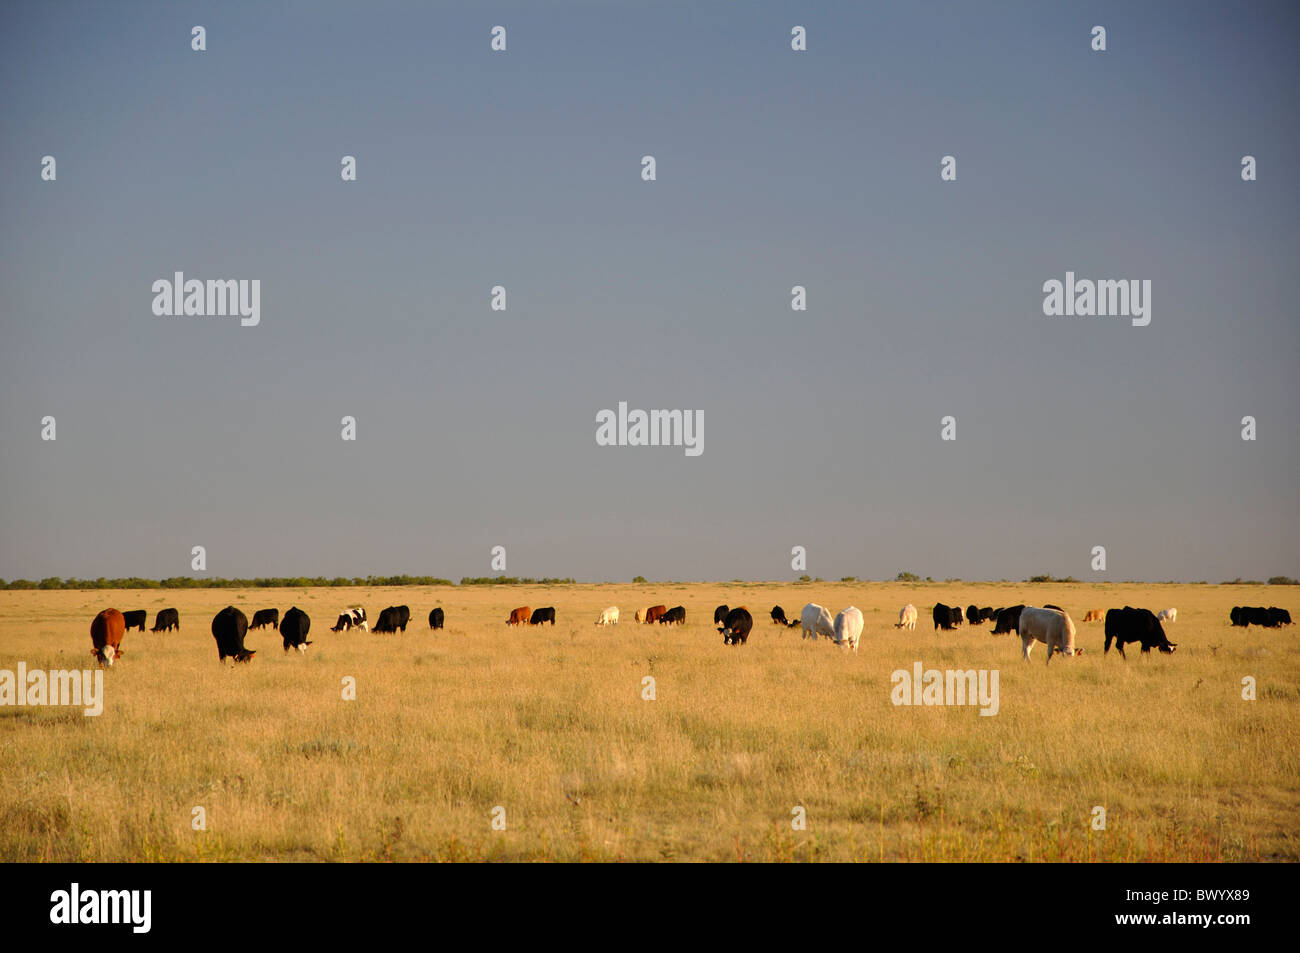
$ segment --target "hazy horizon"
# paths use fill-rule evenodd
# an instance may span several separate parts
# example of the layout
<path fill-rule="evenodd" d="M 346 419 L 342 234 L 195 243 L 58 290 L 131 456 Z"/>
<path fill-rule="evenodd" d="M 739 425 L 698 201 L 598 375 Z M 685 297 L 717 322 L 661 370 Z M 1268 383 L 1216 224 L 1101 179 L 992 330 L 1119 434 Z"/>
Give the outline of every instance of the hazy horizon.
<path fill-rule="evenodd" d="M 1285 164 L 1300 144 L 1300 12 L 1291 3 L 1127 4 L 550 3 L 450 4 L 234 3 L 192 6 L 129 1 L 118 4 L 10 3 L 0 9 L 0 211 L 0 486 L 0 578 L 492 576 L 492 547 L 506 547 L 505 576 L 713 581 L 920 577 L 997 581 L 1047 574 L 1092 582 L 1300 578 L 1297 502 L 1300 323 L 1295 292 L 1300 192 Z M 260 319 L 154 315 L 152 283 L 180 271 L 188 278 L 260 280 Z M 1045 316 L 1043 284 L 1076 277 L 1151 281 L 1151 319 Z M 703 411 L 703 450 L 597 445 L 597 413 L 628 407 Z M 1089 49 L 1093 24 L 1107 27 L 1107 51 Z M 494 25 L 507 27 L 507 52 L 489 50 Z M 807 27 L 807 52 L 790 50 L 793 25 Z M 656 156 L 657 181 L 641 181 L 641 156 Z M 791 311 L 793 285 L 806 286 L 808 311 Z M 356 156 L 357 181 L 340 180 L 342 156 Z M 957 180 L 940 181 L 942 156 L 956 156 Z M 1244 155 L 1257 157 L 1258 181 L 1241 180 Z M 507 311 L 488 308 L 495 285 L 507 288 Z M 190 49 L 192 25 L 206 28 L 206 52 Z M 195 545 L 206 547 L 206 573 L 190 571 Z M 43 156 L 57 158 L 57 180 L 41 180 Z M 342 417 L 356 417 L 356 441 L 340 439 Z M 939 439 L 944 416 L 956 417 L 956 441 Z M 807 548 L 807 569 L 791 569 L 792 546 Z M 1257 440 L 1240 439 L 1245 415 L 1257 418 Z M 1091 571 L 1092 547 L 1101 545 L 1108 570 Z M 45 416 L 57 419 L 57 440 L 41 440 Z"/>

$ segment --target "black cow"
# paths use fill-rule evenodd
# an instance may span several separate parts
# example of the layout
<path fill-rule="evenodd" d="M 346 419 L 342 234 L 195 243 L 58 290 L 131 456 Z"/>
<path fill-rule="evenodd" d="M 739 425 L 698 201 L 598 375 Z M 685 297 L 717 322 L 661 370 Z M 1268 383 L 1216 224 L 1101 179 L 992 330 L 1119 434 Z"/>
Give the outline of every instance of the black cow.
<path fill-rule="evenodd" d="M 373 631 L 377 633 L 393 633 L 399 630 L 404 632 L 409 621 L 410 613 L 408 606 L 391 606 L 384 609 L 374 627 Z"/>
<path fill-rule="evenodd" d="M 228 656 L 233 658 L 236 663 L 249 661 L 256 652 L 248 649 L 243 645 L 248 626 L 248 620 L 243 612 L 231 605 L 217 613 L 212 622 L 211 629 L 219 651 L 219 658 L 222 662 Z"/>
<path fill-rule="evenodd" d="M 781 606 L 777 605 L 773 607 L 770 614 L 773 624 L 779 624 L 789 627 L 791 624 L 787 619 Z"/>
<path fill-rule="evenodd" d="M 284 616 L 279 629 L 282 639 L 284 649 L 286 653 L 292 648 L 296 648 L 300 652 L 305 653 L 307 647 L 312 643 L 306 639 L 310 626 L 310 617 L 304 612 L 293 606 Z"/>
<path fill-rule="evenodd" d="M 1124 643 L 1140 642 L 1142 654 L 1149 654 L 1152 647 L 1157 647 L 1161 653 L 1171 654 L 1178 644 L 1169 642 L 1159 619 L 1151 610 L 1126 606 L 1122 609 L 1111 609 L 1107 611 L 1104 622 L 1105 634 L 1104 654 L 1108 653 L 1113 639 L 1121 656 L 1125 658 Z"/>
<path fill-rule="evenodd" d="M 554 607 L 544 607 L 534 610 L 531 616 L 529 625 L 537 625 L 549 622 L 553 627 L 555 624 L 555 611 Z"/>
<path fill-rule="evenodd" d="M 738 607 L 729 611 L 719 630 L 724 636 L 724 644 L 742 644 L 746 642 L 753 625 L 753 619 L 748 610 L 742 607 Z"/>
<path fill-rule="evenodd" d="M 978 624 L 980 620 L 980 608 L 972 604 L 967 607 L 966 612 L 966 621 L 972 625 Z"/>
<path fill-rule="evenodd" d="M 167 631 L 174 627 L 178 631 L 180 627 L 178 611 L 174 608 L 167 608 L 158 611 L 156 618 L 155 624 L 151 630 L 152 632 Z"/>
<path fill-rule="evenodd" d="M 1016 606 L 999 609 L 995 617 L 995 623 L 992 634 L 1017 633 L 1019 629 L 1020 613 L 1026 607 L 1022 604 Z"/>
<path fill-rule="evenodd" d="M 1269 614 L 1268 610 L 1263 607 L 1248 607 L 1246 610 L 1248 624 L 1263 627 L 1268 627 L 1270 623 Z"/>
<path fill-rule="evenodd" d="M 1293 623 L 1288 610 L 1276 607 L 1268 607 L 1269 626 L 1277 628 L 1283 625 L 1289 625 Z"/>
<path fill-rule="evenodd" d="M 1245 613 L 1243 607 L 1233 607 L 1230 612 L 1230 621 L 1233 626 L 1244 627 L 1248 624 L 1246 620 Z"/>
<path fill-rule="evenodd" d="M 685 624 L 686 612 L 684 607 L 680 606 L 676 606 L 666 611 L 659 619 L 659 624 Z"/>
<path fill-rule="evenodd" d="M 125 623 L 125 630 L 128 631 L 135 627 L 142 632 L 145 630 L 145 624 L 147 620 L 147 610 L 132 610 L 122 612 Z"/>
<path fill-rule="evenodd" d="M 434 608 L 429 615 L 429 625 L 430 629 L 440 629 L 444 628 L 444 610 L 441 608 Z"/>
<path fill-rule="evenodd" d="M 715 607 L 714 620 L 715 626 L 724 622 L 730 610 L 726 604 Z"/>
<path fill-rule="evenodd" d="M 994 620 L 996 616 L 996 610 L 990 607 L 983 607 L 979 609 L 979 622 L 983 623 L 984 622 Z"/>
<path fill-rule="evenodd" d="M 954 610 L 945 604 L 940 603 L 935 605 L 932 612 L 932 616 L 935 630 L 951 630 L 953 626 L 952 619 L 952 613 Z M 960 609 L 955 610 L 960 615 Z"/>
<path fill-rule="evenodd" d="M 278 630 L 280 617 L 278 608 L 270 608 L 256 611 L 252 621 L 249 626 L 249 630 L 254 629 L 263 628 L 269 624 L 274 629 Z"/>

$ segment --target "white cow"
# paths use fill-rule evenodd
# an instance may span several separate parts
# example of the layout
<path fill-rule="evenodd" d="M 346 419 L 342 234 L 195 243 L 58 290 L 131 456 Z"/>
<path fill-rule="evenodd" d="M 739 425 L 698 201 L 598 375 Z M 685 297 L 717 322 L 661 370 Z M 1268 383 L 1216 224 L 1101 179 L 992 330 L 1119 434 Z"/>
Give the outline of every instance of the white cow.
<path fill-rule="evenodd" d="M 915 606 L 909 603 L 900 610 L 899 617 L 899 622 L 894 626 L 897 628 L 906 628 L 915 630 L 917 622 L 917 611 Z"/>
<path fill-rule="evenodd" d="M 1172 607 L 1161 610 L 1156 617 L 1162 622 L 1174 623 L 1176 621 L 1177 613 L 1177 609 Z"/>
<path fill-rule="evenodd" d="M 596 625 L 617 625 L 619 621 L 619 609 L 615 606 L 611 606 L 602 611 Z"/>
<path fill-rule="evenodd" d="M 839 612 L 835 619 L 833 627 L 835 644 L 842 646 L 847 645 L 856 653 L 864 623 L 861 611 L 855 607 L 851 606 Z"/>
<path fill-rule="evenodd" d="M 819 634 L 831 639 L 835 639 L 835 631 L 829 611 L 820 605 L 813 603 L 808 603 L 801 612 L 801 637 L 816 640 Z"/>
<path fill-rule="evenodd" d="M 1082 649 L 1075 650 L 1076 627 L 1066 612 L 1057 610 L 1027 606 L 1021 610 L 1019 626 L 1024 660 L 1028 661 L 1033 643 L 1038 640 L 1048 646 L 1047 663 L 1049 663 L 1054 651 L 1064 655 L 1071 656 L 1082 654 Z"/>

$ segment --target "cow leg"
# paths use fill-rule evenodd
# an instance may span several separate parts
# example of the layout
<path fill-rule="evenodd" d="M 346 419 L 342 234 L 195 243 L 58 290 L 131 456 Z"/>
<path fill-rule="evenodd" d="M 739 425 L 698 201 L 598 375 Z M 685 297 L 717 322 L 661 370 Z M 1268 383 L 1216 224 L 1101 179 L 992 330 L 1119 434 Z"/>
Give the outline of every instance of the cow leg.
<path fill-rule="evenodd" d="M 1031 652 L 1032 645 L 1034 640 L 1031 636 L 1022 636 L 1022 653 L 1025 661 L 1029 661 Z"/>

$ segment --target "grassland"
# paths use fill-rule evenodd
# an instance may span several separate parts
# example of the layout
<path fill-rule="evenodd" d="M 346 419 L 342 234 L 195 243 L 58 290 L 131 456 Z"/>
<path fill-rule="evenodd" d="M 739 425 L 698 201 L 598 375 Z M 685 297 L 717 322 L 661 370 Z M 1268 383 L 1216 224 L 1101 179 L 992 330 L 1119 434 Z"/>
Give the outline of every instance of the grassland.
<path fill-rule="evenodd" d="M 105 676 L 105 711 L 98 718 L 59 708 L 0 707 L 0 859 L 67 861 L 357 860 L 686 860 L 1295 861 L 1300 853 L 1300 664 L 1296 630 L 1231 629 L 1226 614 L 1236 604 L 1285 605 L 1293 587 L 1044 584 L 731 584 L 282 590 L 0 592 L 0 669 L 64 669 L 90 666 L 88 624 L 100 608 L 179 608 L 180 634 L 127 633 L 124 658 Z M 936 600 L 960 605 L 1060 604 L 1075 618 L 1086 653 L 1079 659 L 1020 660 L 1018 639 L 991 636 L 987 626 L 933 634 L 927 612 Z M 919 660 L 928 668 L 997 669 L 1001 680 L 999 713 L 981 718 L 976 708 L 896 707 L 890 702 L 891 672 Z M 220 667 L 208 624 L 215 612 L 231 602 L 244 610 L 297 605 L 313 617 L 309 655 L 283 655 L 277 633 L 251 632 L 252 664 Z M 1177 606 L 1174 656 L 1102 656 L 1101 624 L 1081 623 L 1086 608 Z M 769 624 L 766 611 L 779 602 L 793 618 L 807 601 L 862 608 L 867 624 L 856 656 Z M 371 613 L 400 602 L 413 608 L 412 627 L 396 636 L 328 632 L 340 608 L 360 603 Z M 757 622 L 748 646 L 724 647 L 710 620 L 719 602 L 750 607 Z M 503 625 L 510 608 L 555 605 L 560 624 L 519 631 Z M 637 626 L 634 609 L 659 602 L 687 607 L 687 626 Z M 922 614 L 915 633 L 894 629 L 898 607 L 911 600 Z M 624 623 L 604 630 L 593 625 L 601 608 L 620 605 Z M 447 630 L 431 634 L 425 620 L 434 604 L 447 610 Z M 1244 676 L 1257 679 L 1257 701 L 1242 700 Z M 791 829 L 795 806 L 806 809 L 807 830 Z M 1106 830 L 1092 829 L 1094 806 L 1106 808 Z M 655 678 L 656 700 L 641 698 L 646 675 Z M 191 829 L 196 806 L 206 811 L 206 830 Z M 341 697 L 347 676 L 356 679 L 356 700 Z M 504 808 L 505 831 L 490 826 L 496 807 Z"/>

